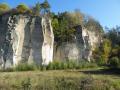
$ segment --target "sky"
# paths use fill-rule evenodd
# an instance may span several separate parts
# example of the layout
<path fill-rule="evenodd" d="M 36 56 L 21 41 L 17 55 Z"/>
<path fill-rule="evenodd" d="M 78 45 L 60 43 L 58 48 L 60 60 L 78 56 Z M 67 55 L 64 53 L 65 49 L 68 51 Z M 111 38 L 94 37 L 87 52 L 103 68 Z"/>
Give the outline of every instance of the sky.
<path fill-rule="evenodd" d="M 117 25 L 119 25 L 120 27 L 120 0 L 48 0 L 51 6 L 51 11 L 55 12 L 55 13 L 67 11 L 71 11 L 70 12 L 75 10 L 76 9 L 80 9 L 81 12 L 91 16 L 100 22 L 100 24 L 104 27 L 106 26 L 110 28 L 115 27 Z M 45 1 L 43 0 L 0 0 L 0 3 L 7 3 L 12 7 L 16 7 L 18 4 L 23 3 L 24 3 L 31 7 L 31 6 L 35 5 L 38 1 L 41 2 Z"/>

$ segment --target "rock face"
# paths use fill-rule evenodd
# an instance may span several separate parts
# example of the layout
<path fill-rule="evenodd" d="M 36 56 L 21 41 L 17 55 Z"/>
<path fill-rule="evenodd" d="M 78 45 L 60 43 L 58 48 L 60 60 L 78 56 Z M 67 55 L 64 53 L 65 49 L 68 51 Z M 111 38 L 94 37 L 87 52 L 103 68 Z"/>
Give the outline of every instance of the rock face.
<path fill-rule="evenodd" d="M 51 20 L 49 18 L 45 17 L 43 18 L 42 19 L 42 28 L 44 40 L 42 41 L 44 41 L 42 47 L 42 60 L 43 60 L 42 64 L 47 65 L 50 63 L 48 62 L 52 62 L 53 58 L 53 54 L 54 40 L 53 30 L 51 24 Z"/>
<path fill-rule="evenodd" d="M 92 59 L 92 53 L 94 49 L 98 46 L 99 46 L 100 43 L 102 39 L 101 40 L 101 35 L 97 34 L 97 32 L 92 31 L 88 31 L 87 29 L 80 27 L 82 26 L 77 26 L 76 28 L 75 26 L 76 32 L 76 34 L 74 40 L 71 42 L 64 42 L 59 46 L 55 46 L 54 49 L 54 60 L 75 60 L 77 61 L 85 59 L 89 61 Z"/>
<path fill-rule="evenodd" d="M 0 17 L 0 50 L 1 48 L 0 55 L 0 66 L 4 67 L 5 68 L 18 65 L 20 63 L 35 63 L 39 65 L 41 64 L 46 65 L 47 65 L 54 60 L 74 60 L 78 61 L 83 59 L 87 59 L 89 62 L 92 58 L 92 52 L 99 44 L 101 40 L 101 36 L 96 32 L 87 30 L 86 29 L 81 27 L 82 26 L 77 26 L 75 27 L 76 31 L 75 37 L 74 37 L 72 42 L 62 42 L 60 46 L 56 46 L 56 45 L 54 42 L 54 36 L 50 18 L 46 17 L 48 16 L 41 17 L 25 15 L 19 15 L 13 15 L 12 16 L 6 15 Z M 53 57 L 54 55 L 54 59 Z"/>
<path fill-rule="evenodd" d="M 1 17 L 1 21 L 0 26 L 0 31 L 4 32 L 6 33 L 0 34 L 4 36 L 2 37 L 1 38 L 1 50 L 2 62 L 4 67 L 15 66 L 19 64 L 20 63 L 24 62 L 33 63 L 33 62 L 37 64 L 47 64 L 53 60 L 53 50 L 54 36 L 53 31 L 51 25 L 51 21 L 49 18 L 45 17 L 42 18 L 38 17 L 34 17 L 26 15 L 12 15 L 14 16 L 9 16 Z"/>

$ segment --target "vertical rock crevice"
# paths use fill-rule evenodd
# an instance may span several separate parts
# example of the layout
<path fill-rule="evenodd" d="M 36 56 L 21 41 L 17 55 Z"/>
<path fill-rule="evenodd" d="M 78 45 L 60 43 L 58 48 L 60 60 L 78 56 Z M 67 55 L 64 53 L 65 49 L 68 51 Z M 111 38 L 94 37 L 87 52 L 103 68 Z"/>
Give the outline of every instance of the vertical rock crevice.
<path fill-rule="evenodd" d="M 43 39 L 44 39 L 42 31 L 41 18 L 42 17 L 34 17 L 34 18 L 31 24 L 30 29 L 31 34 L 30 35 L 31 40 L 30 43 L 31 48 L 30 53 L 29 59 L 29 63 L 34 63 L 40 65 L 42 62 L 42 51 Z"/>

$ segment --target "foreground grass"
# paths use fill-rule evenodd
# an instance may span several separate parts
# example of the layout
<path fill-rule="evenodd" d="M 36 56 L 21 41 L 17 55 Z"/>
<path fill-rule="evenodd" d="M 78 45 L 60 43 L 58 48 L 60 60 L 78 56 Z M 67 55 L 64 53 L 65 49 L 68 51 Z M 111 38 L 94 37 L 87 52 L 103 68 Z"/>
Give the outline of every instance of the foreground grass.
<path fill-rule="evenodd" d="M 111 74 L 103 72 L 99 72 L 101 71 L 93 69 L 95 70 L 59 70 L 41 71 L 33 71 L 15 72 L 0 72 L 0 90 L 120 90 L 120 75 L 118 74 L 111 73 Z M 97 71 L 100 73 L 96 73 Z"/>

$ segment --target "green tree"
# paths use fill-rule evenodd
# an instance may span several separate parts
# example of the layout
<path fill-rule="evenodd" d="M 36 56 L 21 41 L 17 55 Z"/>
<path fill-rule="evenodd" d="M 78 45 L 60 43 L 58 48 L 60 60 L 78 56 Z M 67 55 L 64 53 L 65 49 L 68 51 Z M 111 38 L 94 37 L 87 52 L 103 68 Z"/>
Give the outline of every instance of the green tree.
<path fill-rule="evenodd" d="M 34 14 L 38 16 L 40 15 L 41 7 L 41 5 L 38 1 L 33 9 Z"/>
<path fill-rule="evenodd" d="M 52 21 L 52 25 L 55 38 L 55 42 L 56 41 L 58 40 L 60 35 L 59 28 L 59 22 L 57 18 L 53 18 Z"/>
<path fill-rule="evenodd" d="M 101 49 L 102 49 L 102 58 L 105 60 L 106 64 L 108 60 L 111 52 L 112 47 L 111 46 L 111 41 L 108 39 L 104 39 L 103 42 Z"/>
<path fill-rule="evenodd" d="M 107 39 L 109 39 L 112 43 L 112 50 L 110 56 L 110 58 L 115 57 L 116 57 L 120 58 L 120 27 L 118 26 L 114 28 L 107 28 L 106 31 L 108 31 L 105 35 Z"/>
<path fill-rule="evenodd" d="M 1 5 L 0 3 L 0 14 L 1 14 L 10 10 L 10 7 L 6 4 L 2 3 Z"/>
<path fill-rule="evenodd" d="M 59 13 L 59 15 L 53 17 L 52 24 L 55 36 L 55 41 L 59 42 L 59 44 L 63 42 L 67 42 L 72 41 L 73 37 L 75 33 L 75 29 L 73 28 L 74 27 L 69 24 L 73 22 L 70 22 L 70 18 L 66 17 L 68 16 L 68 12 L 63 12 L 65 13 Z"/>
<path fill-rule="evenodd" d="M 48 1 L 46 0 L 41 4 L 41 9 L 43 10 L 43 14 L 51 12 L 50 11 L 50 5 Z"/>
<path fill-rule="evenodd" d="M 112 41 L 112 45 L 114 48 L 117 44 L 118 45 L 120 46 L 120 27 L 118 26 L 114 27 L 116 28 L 108 28 L 105 30 L 109 32 L 106 33 L 107 38 L 110 39 L 111 43 Z"/>
<path fill-rule="evenodd" d="M 30 10 L 27 5 L 23 4 L 19 4 L 16 8 L 19 13 L 24 13 L 29 10 Z"/>
<path fill-rule="evenodd" d="M 111 54 L 112 46 L 111 45 L 111 41 L 108 39 L 103 39 L 103 41 L 100 46 L 101 47 L 96 48 L 93 52 L 93 56 L 95 60 L 98 64 L 107 64 L 110 56 Z"/>
<path fill-rule="evenodd" d="M 109 64 L 112 69 L 113 68 L 120 68 L 120 59 L 117 57 L 112 57 L 111 59 L 110 57 Z"/>
<path fill-rule="evenodd" d="M 72 27 L 79 25 L 83 25 L 83 20 L 84 22 L 83 18 L 84 20 L 83 15 L 80 11 L 81 10 L 76 10 L 73 12 L 67 12 L 66 15 L 66 19 L 67 17 L 69 21 L 69 25 Z"/>
<path fill-rule="evenodd" d="M 58 30 L 59 28 L 59 23 L 57 18 L 54 18 L 52 21 L 52 27 L 55 29 L 53 30 Z"/>
<path fill-rule="evenodd" d="M 87 29 L 88 30 L 100 33 L 103 33 L 104 32 L 102 27 L 99 22 L 94 19 L 93 18 L 88 16 L 87 19 L 86 19 L 84 24 Z"/>
<path fill-rule="evenodd" d="M 120 58 L 120 46 L 116 45 L 117 46 L 112 47 L 111 55 L 110 58 L 115 57 L 116 57 Z"/>

